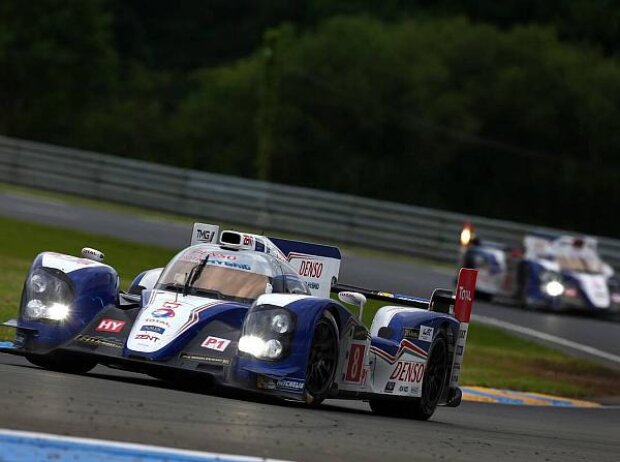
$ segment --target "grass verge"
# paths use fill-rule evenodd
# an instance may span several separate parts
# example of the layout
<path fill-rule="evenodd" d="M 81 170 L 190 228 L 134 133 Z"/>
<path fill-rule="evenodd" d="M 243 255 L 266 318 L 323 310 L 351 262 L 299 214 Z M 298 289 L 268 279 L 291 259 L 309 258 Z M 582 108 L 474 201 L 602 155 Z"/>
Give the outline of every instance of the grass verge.
<path fill-rule="evenodd" d="M 619 397 L 620 391 L 617 386 L 620 381 L 620 373 L 597 365 L 587 360 L 577 359 L 522 339 L 514 337 L 496 329 L 473 324 L 470 328 L 468 346 L 462 378 L 462 384 L 507 388 L 524 391 L 533 391 L 578 398 L 591 397 Z M 102 250 L 106 255 L 106 261 L 118 270 L 125 288 L 137 273 L 145 269 L 163 266 L 174 252 L 170 250 L 148 245 L 131 243 L 117 239 L 88 234 L 54 227 L 38 225 L 0 217 L 0 322 L 16 316 L 23 282 L 33 258 L 41 251 L 48 250 L 77 255 L 82 247 L 88 246 Z M 367 325 L 371 321 L 378 304 L 368 304 L 364 318 Z M 13 332 L 7 328 L 0 328 L 0 339 L 10 339 Z"/>

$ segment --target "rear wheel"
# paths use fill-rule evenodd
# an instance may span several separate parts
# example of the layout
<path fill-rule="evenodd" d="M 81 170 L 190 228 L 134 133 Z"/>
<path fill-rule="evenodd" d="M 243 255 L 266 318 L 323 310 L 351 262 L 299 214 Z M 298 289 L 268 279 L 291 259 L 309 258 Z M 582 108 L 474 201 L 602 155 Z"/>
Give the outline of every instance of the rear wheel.
<path fill-rule="evenodd" d="M 420 420 L 427 420 L 432 416 L 441 397 L 447 379 L 449 366 L 447 342 L 443 334 L 439 334 L 434 340 L 431 346 L 424 376 L 421 397 L 405 401 L 374 400 L 370 400 L 371 408 L 376 414 L 397 417 L 405 417 Z"/>
<path fill-rule="evenodd" d="M 335 321 L 333 317 L 329 312 L 325 312 L 323 316 L 318 322 L 315 328 L 307 365 L 305 390 L 306 394 L 306 401 L 308 404 L 317 405 L 327 396 L 331 388 L 335 375 L 338 362 L 338 352 L 339 348 L 338 329 Z"/>
<path fill-rule="evenodd" d="M 50 370 L 67 373 L 81 374 L 92 370 L 97 364 L 96 360 L 89 358 L 85 358 L 77 355 L 59 354 L 54 354 L 52 355 L 26 355 L 26 359 L 31 363 L 39 367 Z"/>

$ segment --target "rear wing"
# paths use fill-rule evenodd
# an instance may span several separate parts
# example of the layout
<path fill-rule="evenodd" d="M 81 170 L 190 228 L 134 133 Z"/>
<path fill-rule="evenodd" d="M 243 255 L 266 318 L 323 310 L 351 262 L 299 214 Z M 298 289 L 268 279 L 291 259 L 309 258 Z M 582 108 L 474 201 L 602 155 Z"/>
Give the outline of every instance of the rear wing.
<path fill-rule="evenodd" d="M 341 257 L 340 250 L 336 247 L 277 238 L 269 238 L 270 241 L 277 246 L 284 255 L 289 264 L 295 269 L 297 273 L 307 284 L 312 295 L 328 298 L 330 294 L 332 286 L 338 282 Z"/>
<path fill-rule="evenodd" d="M 430 299 L 423 298 L 410 295 L 369 289 L 347 284 L 336 284 L 332 286 L 332 292 L 337 292 L 344 291 L 361 293 L 368 299 L 390 302 L 403 306 L 419 308 L 434 311 L 446 313 L 451 313 L 455 302 L 455 297 L 451 290 L 445 289 L 435 289 Z"/>

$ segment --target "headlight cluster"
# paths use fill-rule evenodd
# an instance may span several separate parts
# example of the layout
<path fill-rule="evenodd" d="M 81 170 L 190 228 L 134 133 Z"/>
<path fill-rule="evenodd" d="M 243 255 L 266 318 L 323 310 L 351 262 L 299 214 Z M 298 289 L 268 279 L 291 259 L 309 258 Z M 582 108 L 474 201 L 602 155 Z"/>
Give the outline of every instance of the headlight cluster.
<path fill-rule="evenodd" d="M 69 314 L 74 295 L 71 283 L 64 273 L 57 270 L 41 267 L 34 270 L 30 273 L 27 279 L 22 300 L 22 313 L 24 318 L 30 320 L 45 319 L 59 321 L 64 320 Z"/>
<path fill-rule="evenodd" d="M 549 271 L 545 271 L 540 275 L 541 285 L 543 292 L 552 297 L 556 297 L 562 295 L 565 289 L 564 285 L 559 274 Z"/>
<path fill-rule="evenodd" d="M 294 327 L 294 315 L 286 309 L 269 305 L 263 305 L 252 308 L 245 321 L 243 332 L 238 345 L 239 351 L 249 354 L 259 359 L 264 359 L 273 360 L 281 358 L 286 352 L 289 345 Z"/>

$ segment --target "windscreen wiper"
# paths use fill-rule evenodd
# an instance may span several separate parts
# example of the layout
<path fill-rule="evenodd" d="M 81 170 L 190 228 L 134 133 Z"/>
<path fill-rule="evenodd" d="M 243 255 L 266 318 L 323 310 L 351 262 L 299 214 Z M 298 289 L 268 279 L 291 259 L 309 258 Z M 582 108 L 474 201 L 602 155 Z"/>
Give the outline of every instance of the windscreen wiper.
<path fill-rule="evenodd" d="M 207 255 L 201 262 L 192 268 L 186 279 L 185 284 L 183 290 L 183 296 L 186 296 L 190 288 L 201 275 L 209 259 L 209 255 Z"/>

